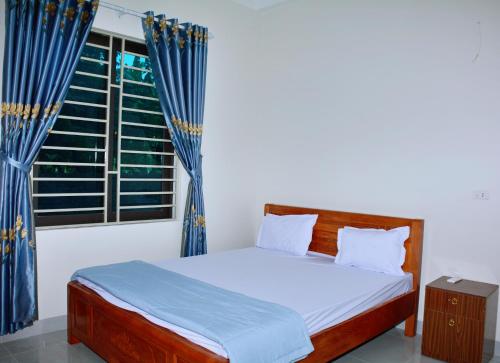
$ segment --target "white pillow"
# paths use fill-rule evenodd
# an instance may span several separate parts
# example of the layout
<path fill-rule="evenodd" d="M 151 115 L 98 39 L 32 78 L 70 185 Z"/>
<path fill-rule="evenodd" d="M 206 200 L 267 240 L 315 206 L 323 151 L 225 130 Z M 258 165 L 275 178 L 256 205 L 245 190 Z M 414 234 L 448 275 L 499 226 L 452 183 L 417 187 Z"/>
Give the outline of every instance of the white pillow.
<path fill-rule="evenodd" d="M 307 252 L 312 239 L 313 228 L 317 220 L 318 215 L 288 215 L 280 216 L 271 214 L 267 214 L 264 218 L 261 226 L 256 244 L 257 247 L 288 252 L 295 255 L 304 256 Z"/>
<path fill-rule="evenodd" d="M 404 242 L 408 239 L 410 231 L 409 227 L 405 226 L 386 231 L 382 229 L 360 229 L 352 227 L 346 227 L 338 230 L 338 253 L 334 262 L 341 265 L 352 266 L 393 275 L 401 276 L 405 274 L 401 267 L 405 260 L 406 251 L 404 247 Z"/>

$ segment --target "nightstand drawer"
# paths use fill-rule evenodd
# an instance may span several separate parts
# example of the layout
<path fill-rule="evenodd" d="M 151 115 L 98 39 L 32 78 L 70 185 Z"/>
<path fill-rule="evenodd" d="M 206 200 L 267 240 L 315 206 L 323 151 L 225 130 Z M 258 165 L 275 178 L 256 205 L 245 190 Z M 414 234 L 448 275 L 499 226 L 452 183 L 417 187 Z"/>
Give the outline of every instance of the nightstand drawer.
<path fill-rule="evenodd" d="M 425 312 L 424 325 L 424 332 L 422 344 L 422 354 L 441 360 L 454 363 L 481 363 L 482 359 L 481 345 L 482 337 L 481 330 L 482 324 L 479 320 L 466 318 L 459 316 L 429 310 Z"/>
<path fill-rule="evenodd" d="M 465 317 L 467 318 L 481 320 L 484 318 L 485 306 L 485 299 L 480 297 L 472 296 L 463 294 L 453 293 L 446 293 L 445 311 L 449 314 Z"/>
<path fill-rule="evenodd" d="M 466 318 L 459 316 L 447 314 L 446 317 L 446 327 L 447 331 L 445 334 L 447 342 L 450 349 L 448 359 L 449 362 L 458 363 L 482 363 L 482 349 L 481 345 L 482 341 L 482 333 L 481 329 L 483 325 L 479 320 Z"/>
<path fill-rule="evenodd" d="M 439 289 L 431 288 L 426 288 L 426 300 L 425 305 L 426 309 L 429 309 L 449 314 L 475 319 L 481 320 L 484 318 L 485 308 L 485 298 L 470 295 L 457 293 Z"/>

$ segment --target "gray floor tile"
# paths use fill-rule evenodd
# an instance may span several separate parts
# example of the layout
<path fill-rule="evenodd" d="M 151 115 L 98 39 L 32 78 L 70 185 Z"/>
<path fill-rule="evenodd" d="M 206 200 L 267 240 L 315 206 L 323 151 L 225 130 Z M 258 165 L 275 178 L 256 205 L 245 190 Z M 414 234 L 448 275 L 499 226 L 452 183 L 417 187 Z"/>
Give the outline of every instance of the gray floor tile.
<path fill-rule="evenodd" d="M 2 344 L 4 348 L 12 354 L 15 354 L 32 350 L 37 350 L 43 348 L 46 344 L 42 337 L 43 336 L 34 336 L 36 337 L 31 337 L 12 341 L 8 342 Z"/>
<path fill-rule="evenodd" d="M 10 355 L 0 357 L 0 363 L 18 363 L 15 359 L 14 357 L 9 354 Z"/>
<path fill-rule="evenodd" d="M 329 363 L 367 363 L 361 360 L 362 359 L 357 358 L 351 354 L 347 354 L 342 357 L 332 361 Z"/>
<path fill-rule="evenodd" d="M 406 362 L 404 363 L 442 363 L 442 361 L 436 360 L 429 357 L 424 356 L 419 353 L 417 353 Z"/>
<path fill-rule="evenodd" d="M 52 343 L 42 348 L 29 350 L 18 353 L 12 355 L 18 363 L 48 363 L 67 362 L 67 356 L 64 355 L 64 350 L 56 345 L 58 343 Z"/>
<path fill-rule="evenodd" d="M 31 350 L 19 353 L 13 355 L 17 362 L 22 363 L 93 363 L 104 362 L 94 353 L 82 345 L 70 345 L 64 342 L 52 342 L 54 343 L 49 343 L 44 347 L 39 349 Z"/>
<path fill-rule="evenodd" d="M 391 334 L 384 334 L 367 343 L 359 348 L 351 352 L 352 355 L 360 359 L 370 363 L 402 363 L 406 362 L 413 357 L 417 350 L 416 343 L 414 338 L 399 337 Z"/>
<path fill-rule="evenodd" d="M 53 343 L 62 342 L 66 342 L 66 330 L 62 330 L 37 336 L 16 340 L 8 342 L 2 344 L 3 348 L 12 354 L 16 354 L 33 350 L 45 349 L 49 345 Z"/>
<path fill-rule="evenodd" d="M 83 344 L 79 344 L 72 346 L 74 351 L 69 357 L 68 363 L 101 363 L 105 361 L 92 351 Z"/>
<path fill-rule="evenodd" d="M 105 362 L 92 351 L 82 344 L 70 345 L 66 342 L 66 330 L 0 344 L 0 363 L 100 363 Z M 331 363 L 437 363 L 440 362 L 421 355 L 421 337 L 410 338 L 404 336 L 403 330 L 393 329 L 334 361 Z M 500 363 L 500 357 L 496 357 L 490 363 Z"/>
<path fill-rule="evenodd" d="M 384 334 L 392 335 L 400 337 L 400 336 L 404 336 L 404 330 L 402 329 L 394 328 L 389 330 Z"/>
<path fill-rule="evenodd" d="M 10 354 L 1 344 L 0 346 L 0 358 L 7 356 L 10 356 Z"/>
<path fill-rule="evenodd" d="M 67 330 L 61 330 L 59 331 L 53 332 L 51 333 L 43 334 L 43 339 L 47 342 L 66 342 L 67 340 Z"/>

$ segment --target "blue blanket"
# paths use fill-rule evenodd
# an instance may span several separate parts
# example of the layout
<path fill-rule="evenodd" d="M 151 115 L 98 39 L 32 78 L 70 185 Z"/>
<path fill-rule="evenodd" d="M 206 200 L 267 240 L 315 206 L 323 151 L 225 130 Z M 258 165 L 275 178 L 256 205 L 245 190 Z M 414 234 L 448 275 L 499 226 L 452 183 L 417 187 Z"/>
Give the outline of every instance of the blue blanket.
<path fill-rule="evenodd" d="M 227 353 L 231 363 L 249 363 L 292 362 L 309 354 L 313 349 L 305 324 L 301 316 L 293 310 L 280 305 L 263 301 L 217 287 L 198 280 L 139 261 L 87 268 L 79 270 L 72 276 L 72 281 L 79 277 L 88 280 L 114 296 L 160 319 L 200 334 L 222 345 Z"/>

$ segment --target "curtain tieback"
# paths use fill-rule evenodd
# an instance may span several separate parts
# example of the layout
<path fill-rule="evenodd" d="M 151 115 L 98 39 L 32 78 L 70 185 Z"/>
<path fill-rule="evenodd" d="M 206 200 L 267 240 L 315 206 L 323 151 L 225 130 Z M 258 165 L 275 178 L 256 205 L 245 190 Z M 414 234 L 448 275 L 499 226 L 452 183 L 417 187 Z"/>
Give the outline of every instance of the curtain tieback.
<path fill-rule="evenodd" d="M 190 174 L 190 177 L 193 183 L 198 183 L 198 185 L 201 181 L 202 177 L 200 173 L 196 172 L 192 173 L 188 173 Z"/>
<path fill-rule="evenodd" d="M 12 166 L 13 167 L 18 169 L 26 173 L 30 173 L 31 166 L 27 165 L 15 160 L 4 153 L 0 151 L 0 160 Z"/>

